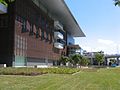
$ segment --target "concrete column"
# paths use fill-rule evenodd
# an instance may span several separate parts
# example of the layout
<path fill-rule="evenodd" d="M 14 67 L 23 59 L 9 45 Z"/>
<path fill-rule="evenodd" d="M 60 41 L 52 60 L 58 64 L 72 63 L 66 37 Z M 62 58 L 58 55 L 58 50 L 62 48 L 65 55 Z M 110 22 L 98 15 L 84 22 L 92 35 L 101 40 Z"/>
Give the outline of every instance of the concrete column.
<path fill-rule="evenodd" d="M 93 57 L 91 57 L 90 60 L 91 65 L 93 65 Z"/>
<path fill-rule="evenodd" d="M 109 60 L 106 56 L 104 59 L 105 59 L 104 64 L 108 66 L 109 66 Z"/>
<path fill-rule="evenodd" d="M 105 59 L 104 65 L 105 63 L 105 65 L 109 65 L 109 63 L 106 57 Z"/>
<path fill-rule="evenodd" d="M 120 65 L 119 57 L 117 57 L 117 64 Z"/>

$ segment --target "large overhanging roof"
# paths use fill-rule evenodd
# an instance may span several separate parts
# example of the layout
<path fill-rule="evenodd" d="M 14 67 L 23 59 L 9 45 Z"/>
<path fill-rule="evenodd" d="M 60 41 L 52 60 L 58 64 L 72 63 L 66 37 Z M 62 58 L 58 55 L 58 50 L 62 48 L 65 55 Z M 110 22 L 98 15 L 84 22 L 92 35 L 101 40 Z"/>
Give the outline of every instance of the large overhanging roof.
<path fill-rule="evenodd" d="M 69 35 L 70 34 L 74 37 L 85 37 L 85 35 L 82 31 L 75 19 L 68 8 L 64 1 L 65 0 L 40 0 L 40 1 L 47 9 L 52 15 L 52 17 L 53 15 L 55 19 L 60 21 L 65 27 L 67 31 L 68 33 L 69 31 Z"/>

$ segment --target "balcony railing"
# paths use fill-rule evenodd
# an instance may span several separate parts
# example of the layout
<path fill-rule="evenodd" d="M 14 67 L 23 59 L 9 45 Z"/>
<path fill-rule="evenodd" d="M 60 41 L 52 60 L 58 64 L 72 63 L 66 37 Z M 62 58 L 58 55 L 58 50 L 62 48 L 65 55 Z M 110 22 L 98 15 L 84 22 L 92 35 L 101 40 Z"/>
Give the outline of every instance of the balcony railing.
<path fill-rule="evenodd" d="M 65 44 L 67 42 L 65 40 L 61 39 L 57 39 L 56 41 L 62 44 Z"/>
<path fill-rule="evenodd" d="M 56 42 L 54 43 L 54 47 L 55 47 L 59 49 L 63 49 L 64 47 L 64 45 L 58 42 Z"/>
<path fill-rule="evenodd" d="M 55 21 L 54 23 L 54 27 L 57 29 L 59 29 L 63 30 L 63 26 L 59 21 Z"/>
<path fill-rule="evenodd" d="M 3 5 L 5 4 L 0 3 L 0 14 L 2 14 L 7 13 L 7 6 Z"/>
<path fill-rule="evenodd" d="M 54 38 L 59 39 L 63 39 L 64 37 L 62 36 L 64 35 L 59 32 L 54 32 Z"/>

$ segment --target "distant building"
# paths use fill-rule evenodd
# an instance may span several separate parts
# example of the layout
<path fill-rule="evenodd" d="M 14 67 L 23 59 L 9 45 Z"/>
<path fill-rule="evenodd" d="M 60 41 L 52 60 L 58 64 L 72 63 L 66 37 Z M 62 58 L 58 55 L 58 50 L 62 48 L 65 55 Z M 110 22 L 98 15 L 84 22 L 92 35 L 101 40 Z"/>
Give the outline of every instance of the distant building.
<path fill-rule="evenodd" d="M 93 65 L 97 65 L 98 64 L 96 60 L 95 59 L 95 54 L 98 53 L 104 54 L 104 52 L 103 51 L 97 52 L 89 52 L 85 51 L 84 50 L 83 55 L 89 59 L 92 66 Z"/>

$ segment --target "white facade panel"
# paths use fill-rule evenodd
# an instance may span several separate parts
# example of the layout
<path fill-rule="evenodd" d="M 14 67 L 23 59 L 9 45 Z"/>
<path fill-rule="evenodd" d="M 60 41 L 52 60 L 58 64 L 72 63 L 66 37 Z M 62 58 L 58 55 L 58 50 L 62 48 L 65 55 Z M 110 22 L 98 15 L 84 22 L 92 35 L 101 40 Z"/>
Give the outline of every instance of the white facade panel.
<path fill-rule="evenodd" d="M 64 38 L 62 34 L 59 32 L 54 32 L 54 38 L 58 39 L 56 38 L 60 39 L 63 39 Z"/>
<path fill-rule="evenodd" d="M 64 47 L 64 45 L 60 43 L 56 42 L 55 44 L 54 42 L 54 47 L 58 48 L 59 49 L 63 49 Z"/>

